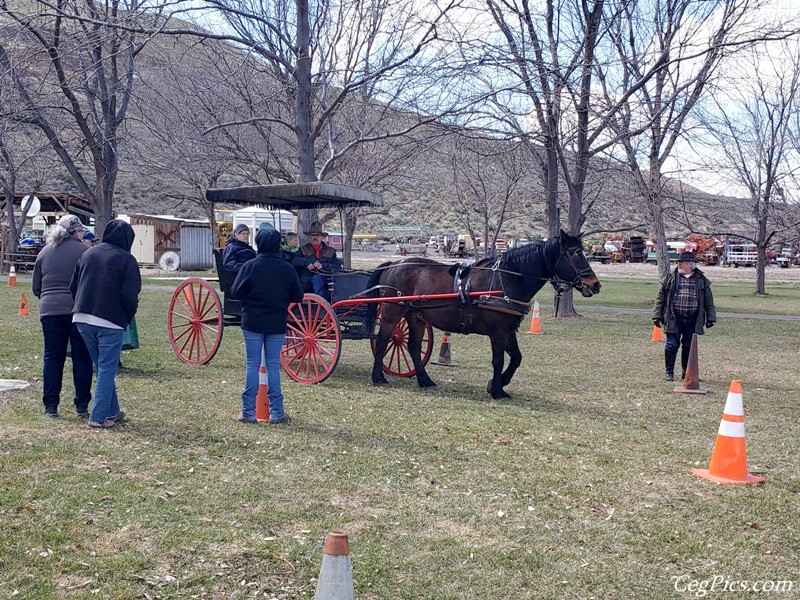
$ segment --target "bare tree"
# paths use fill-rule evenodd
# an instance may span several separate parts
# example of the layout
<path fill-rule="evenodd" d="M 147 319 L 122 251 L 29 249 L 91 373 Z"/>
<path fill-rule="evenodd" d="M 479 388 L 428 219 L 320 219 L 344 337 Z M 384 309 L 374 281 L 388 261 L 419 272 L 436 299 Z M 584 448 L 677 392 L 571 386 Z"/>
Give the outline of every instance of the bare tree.
<path fill-rule="evenodd" d="M 212 247 L 219 245 L 214 208 L 205 198 L 206 190 L 229 182 L 246 183 L 269 182 L 281 166 L 274 167 L 284 155 L 270 140 L 269 127 L 261 123 L 217 127 L 223 122 L 251 117 L 262 107 L 263 98 L 252 93 L 259 80 L 258 65 L 233 46 L 190 36 L 163 36 L 152 41 L 140 56 L 137 72 L 139 84 L 132 100 L 128 124 L 131 135 L 121 151 L 128 153 L 138 173 L 148 173 L 149 186 L 140 186 L 143 195 L 173 199 L 177 212 L 197 214 L 198 210 L 210 220 Z M 122 172 L 121 176 L 127 179 L 129 174 Z"/>
<path fill-rule="evenodd" d="M 0 246 L 4 253 L 15 253 L 18 248 L 19 235 L 24 228 L 28 218 L 27 214 L 33 204 L 36 190 L 41 188 L 44 172 L 35 168 L 41 164 L 46 164 L 41 147 L 37 148 L 30 145 L 30 132 L 25 132 L 23 128 L 9 128 L 4 126 L 13 125 L 11 121 L 0 122 L 0 186 L 2 193 L 0 200 L 0 228 L 5 236 L 0 240 Z M 14 200 L 20 187 L 27 191 L 26 201 L 20 203 L 20 212 L 15 211 Z"/>
<path fill-rule="evenodd" d="M 521 196 L 527 191 L 528 173 L 526 156 L 527 152 L 520 143 L 487 140 L 465 135 L 453 134 L 453 150 L 448 156 L 452 174 L 451 182 L 457 219 L 467 229 L 477 250 L 482 240 L 485 256 L 493 254 L 497 239 L 507 221 L 521 215 L 523 203 Z"/>
<path fill-rule="evenodd" d="M 621 3 L 617 14 L 605 24 L 610 32 L 608 44 L 598 56 L 597 73 L 603 92 L 603 102 L 598 104 L 599 113 L 606 115 L 638 190 L 655 244 L 661 277 L 669 274 L 664 214 L 669 193 L 665 190 L 665 164 L 670 160 L 684 131 L 685 123 L 723 59 L 732 52 L 731 44 L 743 44 L 755 37 L 755 27 L 749 16 L 761 4 L 760 0 L 727 0 L 723 2 L 708 2 L 704 0 L 662 0 L 656 3 L 642 1 Z"/>
<path fill-rule="evenodd" d="M 579 233 L 586 217 L 583 201 L 591 156 L 599 151 L 596 145 L 607 124 L 604 120 L 593 122 L 591 108 L 595 52 L 604 33 L 601 27 L 605 13 L 612 9 L 605 0 L 548 0 L 535 6 L 526 1 L 485 0 L 502 41 L 495 44 L 483 41 L 478 44 L 480 72 L 495 92 L 486 108 L 492 113 L 498 127 L 525 142 L 540 173 L 544 191 L 548 236 L 557 235 L 561 225 L 561 206 L 560 183 L 564 184 L 568 193 L 566 205 L 566 230 L 573 235 Z M 574 316 L 571 290 L 556 304 L 559 316 Z"/>
<path fill-rule="evenodd" d="M 295 169 L 281 173 L 283 180 L 311 181 L 337 178 L 348 155 L 361 145 L 404 135 L 448 112 L 456 101 L 456 89 L 444 86 L 441 65 L 446 64 L 445 44 L 440 41 L 440 34 L 449 28 L 448 15 L 457 3 L 409 3 L 396 0 L 360 0 L 342 3 L 325 0 L 276 3 L 268 0 L 205 0 L 202 4 L 225 22 L 224 31 L 203 34 L 211 38 L 232 41 L 258 56 L 264 66 L 263 74 L 272 80 L 266 88 L 274 100 L 268 108 L 259 114 L 222 123 L 216 127 L 262 123 L 270 123 L 275 137 L 288 141 L 291 137 Z M 359 104 L 348 101 L 355 97 L 363 99 L 362 108 L 369 110 L 382 106 L 405 111 L 416 117 L 413 123 L 403 123 L 399 129 L 391 129 L 389 120 L 377 120 L 368 127 L 351 128 L 353 121 L 343 116 Z M 300 216 L 302 230 L 318 217 L 318 211 L 304 211 Z"/>
<path fill-rule="evenodd" d="M 765 295 L 765 268 L 768 261 L 767 250 L 780 225 L 777 217 L 783 216 L 791 190 L 795 189 L 800 157 L 796 128 L 800 120 L 800 44 L 793 42 L 767 45 L 750 52 L 746 61 L 740 56 L 740 61 L 750 65 L 745 76 L 729 74 L 724 88 L 715 90 L 712 98 L 714 110 L 702 118 L 714 143 L 709 152 L 721 158 L 713 165 L 735 185 L 745 190 L 749 201 L 747 213 L 741 217 L 742 229 L 725 233 L 738 235 L 755 243 L 757 250 L 755 293 Z"/>
<path fill-rule="evenodd" d="M 119 166 L 119 144 L 134 82 L 135 59 L 149 38 L 133 32 L 145 24 L 151 29 L 155 20 L 153 7 L 134 0 L 87 1 L 79 3 L 58 0 L 54 3 L 42 1 L 17 5 L 4 1 L 0 6 L 0 17 L 17 25 L 13 38 L 5 37 L 0 43 L 0 55 L 13 72 L 12 80 L 25 108 L 14 116 L 40 129 L 85 197 L 89 200 L 95 214 L 97 230 L 101 233 L 107 221 L 112 217 L 114 192 Z M 15 63 L 20 52 L 24 56 L 35 56 L 34 67 L 21 73 Z"/>
<path fill-rule="evenodd" d="M 2 193 L 0 200 L 0 228 L 4 234 L 0 244 L 4 251 L 12 253 L 17 252 L 18 238 L 28 219 L 27 215 L 35 194 L 45 183 L 53 180 L 47 176 L 52 171 L 52 162 L 47 151 L 47 140 L 21 116 L 25 110 L 23 100 L 17 92 L 14 80 L 20 72 L 32 67 L 25 57 L 20 57 L 20 61 L 13 66 L 10 58 L 0 47 L 0 186 Z M 27 203 L 21 203 L 19 213 L 15 209 L 14 201 L 19 189 L 29 197 Z M 0 33 L 6 33 L 6 28 L 0 25 Z"/>

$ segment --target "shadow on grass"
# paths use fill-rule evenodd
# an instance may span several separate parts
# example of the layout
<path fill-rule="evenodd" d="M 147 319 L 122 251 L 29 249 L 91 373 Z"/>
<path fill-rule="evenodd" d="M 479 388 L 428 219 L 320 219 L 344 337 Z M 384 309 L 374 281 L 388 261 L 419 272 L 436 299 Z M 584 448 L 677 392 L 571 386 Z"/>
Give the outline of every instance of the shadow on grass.
<path fill-rule="evenodd" d="M 325 426 L 293 418 L 290 425 L 275 426 L 264 423 L 256 425 L 222 422 L 201 427 L 191 423 L 141 421 L 121 422 L 119 429 L 137 437 L 172 448 L 193 448 L 201 446 L 213 452 L 212 447 L 221 446 L 239 445 L 244 442 L 272 440 L 276 434 L 285 435 L 298 435 L 313 441 L 315 446 L 350 447 L 379 447 L 387 451 L 405 455 L 423 452 L 434 452 L 439 448 L 440 440 L 433 435 L 428 438 L 398 434 L 382 434 L 345 425 L 337 426 Z"/>
<path fill-rule="evenodd" d="M 565 403 L 550 399 L 533 389 L 525 389 L 521 380 L 516 387 L 514 381 L 504 390 L 513 397 L 505 399 L 493 400 L 487 390 L 488 381 L 484 384 L 468 381 L 451 383 L 447 381 L 458 377 L 458 368 L 441 367 L 429 364 L 426 368 L 432 379 L 437 383 L 437 387 L 424 389 L 419 387 L 415 378 L 404 378 L 388 376 L 389 389 L 396 390 L 402 386 L 410 393 L 418 393 L 422 397 L 428 398 L 432 395 L 445 394 L 457 396 L 463 401 L 474 403 L 487 403 L 496 402 L 503 405 L 514 406 L 535 411 L 566 414 L 587 414 L 600 417 L 615 416 L 603 410 L 598 410 L 597 406 L 583 406 Z M 354 365 L 344 365 L 340 362 L 335 372 L 328 381 L 337 387 L 347 388 L 347 382 L 364 381 L 365 391 L 376 391 L 379 395 L 384 386 L 372 386 L 370 371 Z"/>

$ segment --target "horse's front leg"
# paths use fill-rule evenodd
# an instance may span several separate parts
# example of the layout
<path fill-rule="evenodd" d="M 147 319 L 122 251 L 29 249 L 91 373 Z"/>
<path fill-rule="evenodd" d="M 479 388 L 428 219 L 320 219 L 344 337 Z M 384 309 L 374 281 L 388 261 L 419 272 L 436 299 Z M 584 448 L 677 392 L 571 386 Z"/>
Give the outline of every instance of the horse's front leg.
<path fill-rule="evenodd" d="M 487 390 L 494 399 L 510 398 L 511 396 L 504 391 L 502 381 L 503 375 L 502 371 L 504 362 L 504 355 L 507 335 L 494 333 L 490 336 L 492 351 L 492 358 L 493 376 L 488 385 Z"/>
<path fill-rule="evenodd" d="M 509 364 L 502 376 L 502 387 L 508 386 L 514 374 L 520 365 L 521 364 L 522 356 L 518 343 L 516 332 L 511 332 L 507 339 L 505 350 L 510 358 Z"/>
<path fill-rule="evenodd" d="M 407 317 L 409 328 L 408 350 L 414 366 L 419 387 L 424 388 L 436 387 L 436 384 L 429 376 L 422 361 L 421 347 L 425 329 L 425 322 L 416 318 Z"/>

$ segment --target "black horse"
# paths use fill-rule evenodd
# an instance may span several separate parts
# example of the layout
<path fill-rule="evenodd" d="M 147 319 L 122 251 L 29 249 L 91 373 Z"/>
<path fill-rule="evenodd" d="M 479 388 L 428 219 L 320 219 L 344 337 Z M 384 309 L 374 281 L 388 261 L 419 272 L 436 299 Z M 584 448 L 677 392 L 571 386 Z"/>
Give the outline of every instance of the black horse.
<path fill-rule="evenodd" d="M 495 398 L 510 398 L 503 388 L 509 384 L 522 359 L 516 333 L 534 295 L 549 281 L 556 287 L 575 287 L 587 298 L 598 293 L 601 285 L 583 253 L 581 240 L 562 231 L 558 237 L 512 250 L 498 257 L 485 258 L 464 269 L 421 258 L 381 264 L 371 276 L 368 288 L 374 297 L 417 296 L 458 292 L 461 298 L 453 300 L 428 300 L 394 303 L 381 303 L 380 324 L 371 379 L 375 385 L 389 384 L 382 372 L 382 363 L 390 337 L 398 321 L 405 316 L 409 326 L 408 348 L 420 387 L 431 387 L 436 385 L 429 377 L 421 360 L 421 346 L 425 322 L 443 331 L 466 334 L 475 333 L 489 336 L 491 340 L 493 376 L 486 390 Z M 470 297 L 469 292 L 500 290 L 499 296 Z M 369 304 L 367 326 L 371 329 L 375 318 L 376 304 Z M 504 373 L 504 352 L 509 354 L 510 362 Z"/>

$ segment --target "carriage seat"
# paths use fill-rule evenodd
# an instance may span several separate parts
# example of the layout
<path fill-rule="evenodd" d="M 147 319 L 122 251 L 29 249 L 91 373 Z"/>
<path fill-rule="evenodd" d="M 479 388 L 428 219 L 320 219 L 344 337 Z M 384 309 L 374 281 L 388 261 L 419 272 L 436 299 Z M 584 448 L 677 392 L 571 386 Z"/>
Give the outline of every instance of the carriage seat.
<path fill-rule="evenodd" d="M 366 290 L 370 277 L 370 273 L 359 271 L 338 271 L 330 274 L 331 282 L 331 298 L 333 303 L 350 298 Z"/>
<path fill-rule="evenodd" d="M 371 273 L 359 271 L 342 271 L 332 273 L 330 277 L 330 283 L 331 303 L 334 304 L 339 301 L 349 299 L 367 290 L 369 280 Z M 365 328 L 367 320 L 367 304 L 358 304 L 351 306 L 342 306 L 335 309 L 343 337 L 347 339 L 365 339 L 369 333 Z"/>
<path fill-rule="evenodd" d="M 220 288 L 223 293 L 223 315 L 241 316 L 242 312 L 242 306 L 240 301 L 234 300 L 228 298 L 231 288 L 235 279 L 235 274 L 227 270 L 223 264 L 223 253 L 222 249 L 213 249 L 213 255 L 219 280 Z"/>

